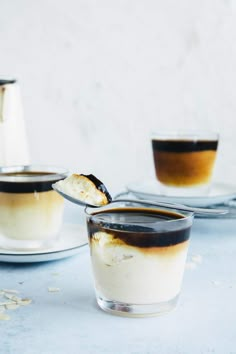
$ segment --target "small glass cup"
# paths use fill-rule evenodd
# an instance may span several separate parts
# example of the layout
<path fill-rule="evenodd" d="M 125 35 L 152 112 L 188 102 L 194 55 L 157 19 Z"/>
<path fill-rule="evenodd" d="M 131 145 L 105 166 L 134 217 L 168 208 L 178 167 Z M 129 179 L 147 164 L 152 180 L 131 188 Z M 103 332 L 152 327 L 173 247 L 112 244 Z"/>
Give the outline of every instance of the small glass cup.
<path fill-rule="evenodd" d="M 129 203 L 118 202 L 101 208 L 86 208 L 88 233 L 97 304 L 104 310 L 114 314 L 134 317 L 155 316 L 171 310 L 176 306 L 180 291 L 184 272 L 191 228 L 193 220 L 193 213 L 149 206 L 144 203 L 129 202 Z"/>
<path fill-rule="evenodd" d="M 0 168 L 0 244 L 2 248 L 21 250 L 32 250 L 46 248 L 52 246 L 58 235 L 62 222 L 64 199 L 52 189 L 52 184 L 64 178 L 68 175 L 66 169 L 47 166 L 27 165 L 29 166 L 13 166 Z"/>
<path fill-rule="evenodd" d="M 205 195 L 209 193 L 212 176 L 218 147 L 219 135 L 213 132 L 190 132 L 171 132 L 152 134 L 152 147 L 156 177 L 160 184 L 160 190 L 162 195 L 179 196 L 196 196 Z"/>

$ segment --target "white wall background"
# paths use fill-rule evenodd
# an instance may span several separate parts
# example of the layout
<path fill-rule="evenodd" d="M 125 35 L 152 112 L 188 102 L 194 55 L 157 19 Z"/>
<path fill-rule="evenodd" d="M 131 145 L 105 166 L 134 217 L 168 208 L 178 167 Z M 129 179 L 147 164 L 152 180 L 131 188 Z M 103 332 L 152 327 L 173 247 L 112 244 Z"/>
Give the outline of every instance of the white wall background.
<path fill-rule="evenodd" d="M 65 166 L 82 173 L 93 172 L 114 192 L 120 190 L 129 182 L 148 178 L 154 174 L 149 136 L 151 130 L 157 131 L 163 128 L 189 128 L 212 129 L 221 132 L 221 144 L 216 170 L 216 177 L 234 182 L 236 173 L 236 0 L 230 0 L 98 0 L 0 0 L 0 74 L 18 78 L 21 86 L 32 160 L 34 162 Z"/>

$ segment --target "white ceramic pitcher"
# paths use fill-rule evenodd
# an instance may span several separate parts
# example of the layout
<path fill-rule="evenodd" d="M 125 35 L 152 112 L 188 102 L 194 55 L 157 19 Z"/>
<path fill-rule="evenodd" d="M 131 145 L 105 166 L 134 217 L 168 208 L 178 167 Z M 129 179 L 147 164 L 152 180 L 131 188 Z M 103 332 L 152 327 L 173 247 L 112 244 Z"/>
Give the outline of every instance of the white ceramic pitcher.
<path fill-rule="evenodd" d="M 29 152 L 24 119 L 19 84 L 14 80 L 8 80 L 0 78 L 0 166 L 19 165 L 26 165 L 30 163 L 29 158 Z"/>

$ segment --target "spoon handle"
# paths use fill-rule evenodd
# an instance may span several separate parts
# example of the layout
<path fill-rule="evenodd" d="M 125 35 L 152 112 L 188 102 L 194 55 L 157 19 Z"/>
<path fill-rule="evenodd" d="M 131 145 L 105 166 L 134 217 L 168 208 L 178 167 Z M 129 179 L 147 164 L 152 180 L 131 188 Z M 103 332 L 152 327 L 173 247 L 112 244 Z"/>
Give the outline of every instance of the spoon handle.
<path fill-rule="evenodd" d="M 118 202 L 131 202 L 156 206 L 163 207 L 165 207 L 173 209 L 177 209 L 179 210 L 192 212 L 196 214 L 207 215 L 218 215 L 227 214 L 229 210 L 225 209 L 214 209 L 200 208 L 192 207 L 180 204 L 175 203 L 161 202 L 153 202 L 145 200 L 126 199 L 120 198 L 122 199 L 117 199 L 112 201 L 111 203 Z"/>
<path fill-rule="evenodd" d="M 213 209 L 197 208 L 186 206 L 181 204 L 164 202 L 151 202 L 146 200 L 142 200 L 128 199 L 119 198 L 112 201 L 111 202 L 111 203 L 120 202 L 127 202 L 143 204 L 169 208 L 174 209 L 185 211 L 193 212 L 197 214 L 204 215 L 218 215 L 227 214 L 229 210 L 225 209 Z M 98 206 L 92 205 L 91 205 L 83 201 L 74 198 L 58 189 L 56 183 L 52 185 L 53 189 L 58 192 L 61 196 L 73 203 L 78 205 L 96 208 Z"/>

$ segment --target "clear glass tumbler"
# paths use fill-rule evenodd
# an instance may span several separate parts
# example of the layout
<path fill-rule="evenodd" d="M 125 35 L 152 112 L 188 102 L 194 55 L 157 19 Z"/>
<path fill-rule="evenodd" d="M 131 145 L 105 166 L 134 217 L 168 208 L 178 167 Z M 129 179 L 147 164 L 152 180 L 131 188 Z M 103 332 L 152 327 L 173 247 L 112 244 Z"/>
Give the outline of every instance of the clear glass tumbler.
<path fill-rule="evenodd" d="M 2 248 L 21 250 L 31 250 L 51 247 L 57 238 L 62 222 L 64 203 L 64 199 L 56 192 L 52 188 L 52 184 L 66 177 L 68 173 L 64 168 L 58 168 L 51 166 L 46 166 L 29 165 L 25 166 L 12 166 L 0 168 L 0 244 Z"/>
<path fill-rule="evenodd" d="M 104 310 L 115 314 L 129 316 L 154 316 L 169 311 L 175 307 L 181 288 L 189 242 L 190 232 L 193 220 L 193 213 L 186 212 L 165 208 L 159 208 L 138 202 L 127 203 L 119 202 L 100 208 L 86 208 L 87 224 L 90 248 L 96 295 L 98 305 Z"/>
<path fill-rule="evenodd" d="M 160 184 L 160 191 L 162 195 L 183 196 L 195 196 L 206 195 L 209 191 L 216 158 L 219 137 L 217 133 L 212 132 L 188 131 L 183 132 L 170 132 L 156 133 L 152 134 L 152 147 L 156 177 Z"/>

